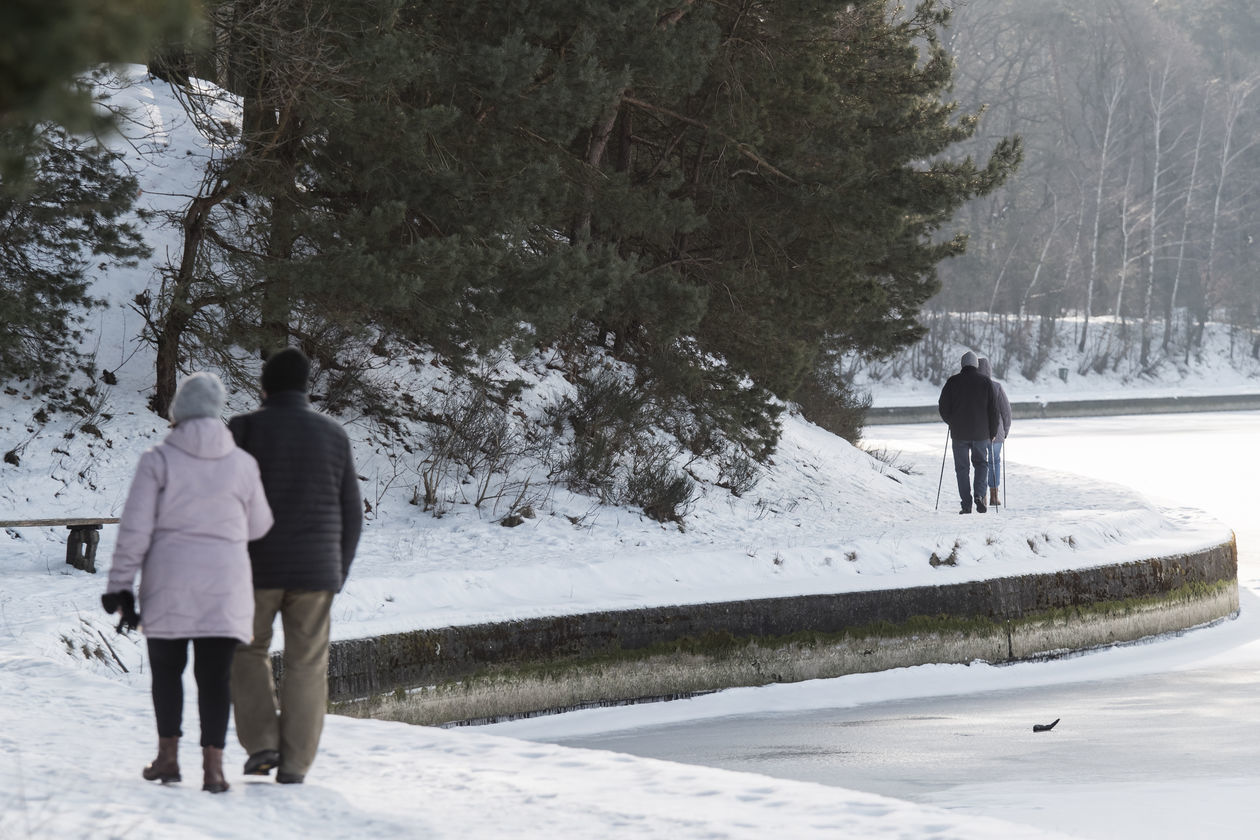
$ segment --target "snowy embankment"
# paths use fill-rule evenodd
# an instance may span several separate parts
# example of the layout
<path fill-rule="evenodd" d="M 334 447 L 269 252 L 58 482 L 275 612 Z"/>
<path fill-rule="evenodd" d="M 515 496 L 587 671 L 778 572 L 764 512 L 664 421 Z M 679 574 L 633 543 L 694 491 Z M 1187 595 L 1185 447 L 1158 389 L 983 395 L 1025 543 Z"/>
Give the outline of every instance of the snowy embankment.
<path fill-rule="evenodd" d="M 307 786 L 293 790 L 228 774 L 234 788 L 225 798 L 198 792 L 194 747 L 184 749 L 186 779 L 179 791 L 142 783 L 138 770 L 151 756 L 152 724 L 140 641 L 117 636 L 98 606 L 102 580 L 64 564 L 64 533 L 53 529 L 11 530 L 0 564 L 0 746 L 7 759 L 0 771 L 0 835 L 21 837 L 155 835 L 177 825 L 181 836 L 227 838 L 263 829 L 275 837 L 348 836 L 366 832 L 425 837 L 543 836 L 814 837 L 1040 837 L 1040 832 L 823 786 L 538 744 L 462 730 L 437 730 L 330 717 L 321 754 Z M 1020 468 L 1020 505 L 982 516 L 956 516 L 947 483 L 936 511 L 938 453 L 905 451 L 896 469 L 794 419 L 773 465 L 751 498 L 736 499 L 715 490 L 698 504 L 685 529 L 657 524 L 625 509 L 590 509 L 574 523 L 558 508 L 511 530 L 460 508 L 437 520 L 404 503 L 378 509 L 334 616 L 334 632 L 341 639 L 412 628 L 613 607 L 935 583 L 1113 562 L 1171 550 L 1193 550 L 1229 538 L 1226 527 L 1193 511 L 1162 509 L 1119 487 L 1073 476 Z M 153 434 L 144 427 L 93 460 L 98 490 L 25 471 L 4 472 L 5 504 L 51 515 L 42 505 L 116 513 L 138 450 Z M 932 567 L 929 555 L 958 546 L 958 567 Z M 196 734 L 192 691 L 186 708 L 186 732 Z M 100 547 L 105 566 L 114 536 L 107 526 Z M 245 758 L 229 735 L 229 768 Z"/>
<path fill-rule="evenodd" d="M 1038 831 L 821 786 L 536 744 L 476 733 L 330 718 L 316 771 L 301 790 L 229 776 L 235 788 L 224 798 L 197 792 L 194 748 L 185 749 L 186 782 L 176 791 L 142 783 L 137 770 L 150 758 L 152 725 L 139 640 L 117 636 L 97 605 L 102 581 L 64 565 L 64 533 L 51 529 L 12 530 L 0 566 L 6 582 L 0 601 L 0 742 L 7 760 L 0 774 L 3 836 L 147 836 L 177 825 L 182 837 L 233 837 L 262 828 L 275 837 L 344 836 L 368 832 L 404 836 L 677 836 L 682 837 L 849 836 L 1038 837 Z M 933 507 L 936 482 L 928 452 L 903 455 L 909 475 L 794 420 L 756 499 L 739 500 L 715 493 L 697 507 L 686 530 L 658 525 L 627 510 L 600 510 L 579 524 L 547 513 L 514 530 L 457 510 L 439 520 L 402 506 L 369 522 L 363 550 L 336 608 L 334 628 L 342 639 L 407 628 L 625 605 L 939 582 L 1141 556 L 1155 542 L 1194 548 L 1222 538 L 1225 529 L 1185 511 L 1161 511 L 1130 492 L 1090 482 L 1085 497 L 1105 504 L 1081 508 L 1082 482 L 1073 476 L 1022 473 L 1023 489 L 1038 505 L 967 519 Z M 6 472 L 7 502 L 20 505 L 37 492 L 68 509 L 120 499 L 135 453 L 96 459 L 100 490 Z M 961 542 L 960 566 L 933 568 L 928 555 Z M 186 730 L 195 734 L 195 704 L 188 697 Z M 108 559 L 114 529 L 106 528 L 100 555 Z M 245 758 L 230 739 L 229 767 Z"/>
<path fill-rule="evenodd" d="M 166 836 L 228 838 L 263 832 L 269 836 L 578 837 L 1043 837 L 1041 832 L 833 788 L 527 743 L 483 734 L 330 717 L 320 756 L 306 786 L 285 788 L 228 774 L 234 790 L 222 798 L 200 794 L 195 756 L 196 710 L 190 675 L 185 720 L 184 783 L 175 790 L 149 785 L 138 778 L 155 740 L 141 640 L 117 635 L 98 604 L 104 580 L 64 564 L 65 529 L 11 528 L 0 539 L 0 837 Z M 1158 551 L 1193 551 L 1228 539 L 1228 528 L 1193 511 L 1160 509 L 1129 490 L 1046 471 L 1022 470 L 1020 502 L 986 516 L 958 517 L 948 474 L 936 505 L 942 451 L 908 451 L 879 460 L 791 416 L 782 443 L 755 487 L 740 498 L 707 482 L 682 528 L 557 489 L 519 528 L 502 528 L 493 512 L 454 502 L 439 519 L 408 502 L 413 492 L 367 426 L 351 422 L 364 493 L 373 508 L 350 580 L 333 607 L 333 633 L 339 640 L 421 628 L 618 608 L 920 585 L 1120 562 Z M 155 263 L 99 279 L 96 292 L 112 304 L 96 316 L 97 364 L 117 376 L 117 385 L 97 387 L 90 433 L 82 416 L 37 417 L 39 406 L 15 389 L 0 392 L 0 436 L 19 462 L 0 465 L 0 517 L 117 516 L 140 452 L 163 437 L 163 423 L 143 407 L 152 378 L 152 356 L 132 343 L 137 321 L 125 304 L 156 281 L 155 265 L 169 245 L 155 233 Z M 144 141 L 157 155 L 138 161 L 145 200 L 158 209 L 176 207 L 191 183 L 185 161 L 197 159 L 197 140 L 160 84 L 141 81 L 130 93 L 155 125 Z M 514 372 L 544 395 L 561 385 L 541 359 Z M 105 526 L 97 563 L 107 569 L 116 529 Z M 958 565 L 933 567 L 929 557 L 954 552 Z M 245 759 L 229 733 L 228 768 Z M 236 394 L 233 409 L 250 407 L 254 395 Z"/>

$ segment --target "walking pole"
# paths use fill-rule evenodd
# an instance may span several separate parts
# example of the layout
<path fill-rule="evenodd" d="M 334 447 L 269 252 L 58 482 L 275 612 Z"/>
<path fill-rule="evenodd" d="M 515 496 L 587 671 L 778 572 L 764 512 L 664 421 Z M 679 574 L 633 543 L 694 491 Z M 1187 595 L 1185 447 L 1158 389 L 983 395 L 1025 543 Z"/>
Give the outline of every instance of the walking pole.
<path fill-rule="evenodd" d="M 938 491 L 936 497 L 935 511 L 939 511 L 939 501 L 941 489 L 943 482 L 943 478 L 946 456 L 948 452 L 949 442 L 950 439 L 948 426 L 947 425 L 946 434 L 945 448 L 943 452 L 940 478 L 938 481 Z"/>
<path fill-rule="evenodd" d="M 1008 503 L 1007 495 L 1006 491 L 1007 487 L 1007 470 L 1008 462 L 1006 455 L 1007 443 L 1004 441 L 1001 453 L 1001 491 L 1003 503 L 1001 507 L 1005 508 Z"/>
<path fill-rule="evenodd" d="M 1004 447 L 996 449 L 996 457 L 994 457 L 995 453 L 996 442 L 991 442 L 990 447 L 991 465 L 990 470 L 994 469 L 994 464 L 999 472 L 999 482 L 1004 482 L 1005 478 L 1004 474 L 1003 451 Z M 1005 506 L 1001 504 L 991 505 L 996 508 L 996 512 L 1001 513 L 1002 509 Z M 999 496 L 1001 492 L 1001 487 L 996 487 L 999 491 Z"/>

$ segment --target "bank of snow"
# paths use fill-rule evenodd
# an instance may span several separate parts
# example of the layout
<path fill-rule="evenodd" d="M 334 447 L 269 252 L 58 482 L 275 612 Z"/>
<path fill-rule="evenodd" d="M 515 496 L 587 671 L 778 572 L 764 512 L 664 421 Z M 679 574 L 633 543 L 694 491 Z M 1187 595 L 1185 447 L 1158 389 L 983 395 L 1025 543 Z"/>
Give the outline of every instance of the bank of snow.
<path fill-rule="evenodd" d="M 319 759 L 305 787 L 293 788 L 247 779 L 233 772 L 245 758 L 230 733 L 227 757 L 233 790 L 221 798 L 199 793 L 194 747 L 184 749 L 186 783 L 168 790 L 140 781 L 139 771 L 152 752 L 153 728 L 141 642 L 116 635 L 98 605 L 104 577 L 77 572 L 64 564 L 64 530 L 9 529 L 0 563 L 0 741 L 0 837 L 179 836 L 225 838 L 263 831 L 273 837 L 379 836 L 450 837 L 1041 837 L 1040 831 L 824 786 L 533 743 L 473 731 L 414 728 L 391 723 L 330 717 Z M 510 530 L 461 507 L 438 520 L 403 502 L 383 506 L 367 524 L 360 555 L 334 608 L 334 633 L 341 639 L 412 628 L 611 608 L 923 584 L 1115 562 L 1173 550 L 1194 550 L 1229 538 L 1226 527 L 1193 511 L 1162 509 L 1117 486 L 1050 472 L 1020 468 L 1022 503 L 1010 510 L 960 518 L 947 482 L 936 511 L 937 453 L 907 449 L 889 466 L 795 418 L 788 420 L 783 447 L 755 492 L 742 500 L 713 489 L 702 498 L 683 529 L 658 524 L 626 509 L 591 508 L 588 500 L 557 500 L 557 509 Z M 151 439 L 151 422 L 138 413 L 130 429 L 115 421 L 114 446 L 93 456 L 97 489 L 11 468 L 0 474 L 5 506 L 24 515 L 43 512 L 42 505 L 115 514 L 139 448 Z M 195 746 L 196 711 L 188 677 L 186 742 Z M 932 567 L 929 557 L 957 547 L 958 567 Z M 107 565 L 115 529 L 105 528 L 100 564 Z M 560 511 L 588 507 L 575 524 Z"/>

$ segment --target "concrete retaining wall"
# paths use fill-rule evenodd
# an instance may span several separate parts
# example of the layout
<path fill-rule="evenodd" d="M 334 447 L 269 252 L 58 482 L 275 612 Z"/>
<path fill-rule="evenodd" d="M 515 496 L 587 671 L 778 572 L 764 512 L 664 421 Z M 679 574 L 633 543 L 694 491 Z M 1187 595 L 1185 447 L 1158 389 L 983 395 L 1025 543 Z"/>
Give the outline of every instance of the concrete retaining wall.
<path fill-rule="evenodd" d="M 1236 545 L 1232 541 L 1200 552 L 1094 568 L 937 586 L 611 611 L 420 631 L 333 643 L 330 659 L 330 697 L 337 712 L 431 724 L 527 715 L 541 711 L 678 696 L 734 686 L 796 681 L 927 663 L 1002 662 L 1056 655 L 1198 626 L 1238 612 Z"/>
<path fill-rule="evenodd" d="M 1260 410 L 1260 394 L 1250 395 L 1196 396 L 1157 398 L 1135 398 L 1012 403 L 1012 416 L 1016 419 L 1040 419 L 1062 417 L 1123 415 L 1245 410 Z M 871 408 L 866 412 L 865 425 L 941 422 L 936 405 Z"/>

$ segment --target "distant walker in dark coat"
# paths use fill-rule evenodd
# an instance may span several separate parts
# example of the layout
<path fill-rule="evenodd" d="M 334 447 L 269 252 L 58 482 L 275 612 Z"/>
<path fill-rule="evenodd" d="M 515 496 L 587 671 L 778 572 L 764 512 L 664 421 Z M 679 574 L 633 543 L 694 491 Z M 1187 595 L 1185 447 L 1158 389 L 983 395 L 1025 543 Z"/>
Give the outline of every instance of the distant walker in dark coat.
<path fill-rule="evenodd" d="M 969 350 L 963 355 L 961 371 L 949 378 L 942 389 L 938 403 L 939 415 L 949 426 L 955 469 L 963 514 L 970 514 L 974 503 L 977 512 L 986 512 L 987 471 L 989 446 L 997 434 L 999 426 L 998 407 L 990 379 L 979 372 L 977 355 Z M 974 470 L 974 478 L 969 475 L 969 461 Z"/>
<path fill-rule="evenodd" d="M 978 369 L 980 373 L 990 378 L 997 402 L 1000 420 L 997 433 L 990 445 L 988 471 L 989 503 L 992 507 L 1000 505 L 999 489 L 1001 485 L 1002 453 L 1003 443 L 1009 435 L 1012 422 L 1012 411 L 1009 399 L 1002 384 L 993 377 L 990 363 L 987 358 L 978 358 Z"/>
<path fill-rule="evenodd" d="M 249 544 L 255 603 L 253 641 L 239 649 L 232 668 L 232 690 L 238 739 L 249 755 L 244 772 L 248 775 L 266 775 L 276 767 L 278 783 L 301 783 L 315 759 L 326 709 L 331 603 L 346 581 L 362 530 L 362 506 L 350 440 L 340 424 L 312 408 L 308 396 L 309 362 L 298 348 L 288 347 L 269 356 L 262 370 L 262 408 L 230 419 L 229 427 L 238 445 L 257 459 L 275 524 L 265 537 Z M 284 633 L 284 669 L 277 697 L 269 653 L 276 614 L 280 614 Z"/>

